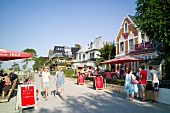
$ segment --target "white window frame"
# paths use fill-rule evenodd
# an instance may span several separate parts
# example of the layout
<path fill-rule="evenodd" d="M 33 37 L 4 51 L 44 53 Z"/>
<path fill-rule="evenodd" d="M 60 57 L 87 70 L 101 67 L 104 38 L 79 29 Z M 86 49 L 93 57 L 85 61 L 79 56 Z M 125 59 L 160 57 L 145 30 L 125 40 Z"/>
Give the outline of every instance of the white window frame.
<path fill-rule="evenodd" d="M 124 51 L 125 47 L 124 49 L 124 42 L 120 42 L 120 51 Z M 123 50 L 121 50 L 121 43 L 123 43 Z"/>
<path fill-rule="evenodd" d="M 127 33 L 128 31 L 128 23 L 126 21 L 124 24 L 124 33 Z M 127 28 L 126 30 L 126 26 L 127 24 Z"/>
<path fill-rule="evenodd" d="M 129 50 L 133 50 L 134 48 L 134 39 L 132 39 L 127 40 L 129 41 L 129 45 L 127 46 L 129 46 Z M 131 40 L 133 41 L 132 46 L 130 43 Z"/>

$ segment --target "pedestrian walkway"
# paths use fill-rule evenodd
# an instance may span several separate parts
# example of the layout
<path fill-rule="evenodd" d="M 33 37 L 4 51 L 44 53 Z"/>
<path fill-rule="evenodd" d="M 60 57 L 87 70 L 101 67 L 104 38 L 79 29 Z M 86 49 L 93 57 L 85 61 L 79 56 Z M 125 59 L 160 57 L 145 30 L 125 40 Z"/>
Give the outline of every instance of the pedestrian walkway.
<path fill-rule="evenodd" d="M 60 97 L 55 98 L 52 94 L 54 89 L 55 89 L 55 84 L 53 83 L 54 79 L 53 75 L 50 81 L 50 85 L 48 101 L 47 101 L 42 97 L 40 93 L 39 92 L 38 109 L 39 110 L 35 111 L 34 108 L 25 109 L 24 108 L 23 113 L 169 113 L 170 109 L 170 105 L 161 104 L 161 103 L 156 104 L 156 103 L 145 102 L 141 102 L 137 100 L 134 101 L 134 102 L 126 100 L 126 96 L 123 94 L 106 90 L 93 90 L 91 86 L 83 85 L 78 85 L 74 82 L 67 79 L 66 78 L 65 87 L 65 101 L 62 101 Z M 14 97 L 7 103 L 0 103 L 0 113 L 16 113 L 15 108 L 16 97 Z M 42 87 L 40 79 L 36 73 L 35 76 L 36 85 L 40 92 L 42 91 Z"/>

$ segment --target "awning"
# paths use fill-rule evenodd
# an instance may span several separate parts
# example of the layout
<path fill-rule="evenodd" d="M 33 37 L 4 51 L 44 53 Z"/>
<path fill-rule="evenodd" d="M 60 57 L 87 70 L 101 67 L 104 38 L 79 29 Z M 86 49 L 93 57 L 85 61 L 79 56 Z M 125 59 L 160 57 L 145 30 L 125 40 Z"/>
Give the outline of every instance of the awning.
<path fill-rule="evenodd" d="M 126 62 L 134 62 L 143 61 L 143 59 L 139 59 L 134 57 L 128 56 L 124 56 L 126 57 L 116 58 L 102 62 L 100 63 L 103 64 L 122 64 Z"/>
<path fill-rule="evenodd" d="M 5 61 L 18 59 L 29 58 L 33 55 L 29 53 L 15 51 L 11 50 L 8 50 L 0 48 L 0 60 Z"/>

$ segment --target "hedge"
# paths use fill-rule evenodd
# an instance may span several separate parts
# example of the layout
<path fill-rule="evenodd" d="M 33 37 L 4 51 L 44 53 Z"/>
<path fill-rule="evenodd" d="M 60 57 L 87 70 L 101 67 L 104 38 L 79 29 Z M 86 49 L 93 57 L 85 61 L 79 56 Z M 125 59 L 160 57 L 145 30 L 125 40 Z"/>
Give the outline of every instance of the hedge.
<path fill-rule="evenodd" d="M 111 79 L 103 78 L 106 79 L 106 83 L 111 84 L 119 85 L 120 86 L 124 86 L 124 80 L 116 79 Z M 88 80 L 93 81 L 94 79 L 94 77 L 85 77 L 85 80 Z M 104 82 L 104 81 L 103 80 L 103 82 Z"/>
<path fill-rule="evenodd" d="M 111 84 L 119 85 L 120 86 L 124 86 L 125 81 L 123 80 L 117 79 L 113 79 L 103 78 L 106 79 L 106 83 Z"/>
<path fill-rule="evenodd" d="M 72 76 L 74 74 L 74 70 L 72 69 L 65 69 L 63 70 L 65 75 L 68 76 Z"/>

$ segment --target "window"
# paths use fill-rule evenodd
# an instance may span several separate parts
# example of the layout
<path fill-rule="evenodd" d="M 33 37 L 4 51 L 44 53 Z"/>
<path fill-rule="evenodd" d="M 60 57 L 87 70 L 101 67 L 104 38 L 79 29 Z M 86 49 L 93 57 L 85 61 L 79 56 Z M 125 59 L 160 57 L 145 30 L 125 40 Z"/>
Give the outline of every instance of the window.
<path fill-rule="evenodd" d="M 130 41 L 129 39 L 129 49 L 134 49 L 134 43 L 132 38 Z"/>
<path fill-rule="evenodd" d="M 83 54 L 83 60 L 85 60 L 85 54 Z"/>
<path fill-rule="evenodd" d="M 120 51 L 124 51 L 124 42 L 121 42 L 120 45 Z"/>
<path fill-rule="evenodd" d="M 90 58 L 94 58 L 94 52 L 92 53 L 90 53 Z"/>
<path fill-rule="evenodd" d="M 79 60 L 81 60 L 81 54 L 79 54 Z"/>
<path fill-rule="evenodd" d="M 147 60 L 147 56 L 145 56 L 145 60 Z"/>
<path fill-rule="evenodd" d="M 155 59 L 157 57 L 154 55 L 152 55 L 152 59 Z"/>
<path fill-rule="evenodd" d="M 124 26 L 124 32 L 127 32 L 128 30 L 128 23 L 125 23 Z"/>
<path fill-rule="evenodd" d="M 148 59 L 151 59 L 151 56 L 148 56 Z"/>

